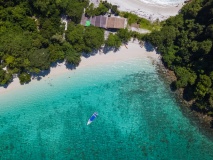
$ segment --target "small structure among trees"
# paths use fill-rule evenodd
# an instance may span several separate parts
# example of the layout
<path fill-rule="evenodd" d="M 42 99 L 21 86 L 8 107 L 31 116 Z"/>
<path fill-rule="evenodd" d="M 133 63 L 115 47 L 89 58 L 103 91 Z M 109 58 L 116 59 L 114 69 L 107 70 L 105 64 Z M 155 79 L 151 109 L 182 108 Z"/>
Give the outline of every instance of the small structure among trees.
<path fill-rule="evenodd" d="M 90 4 L 85 10 L 84 14 L 82 16 L 80 24 L 84 26 L 88 26 L 92 25 L 98 27 L 106 29 L 119 29 L 126 28 L 127 24 L 127 20 L 128 19 L 117 16 L 118 14 L 119 16 L 118 6 L 114 5 L 111 4 L 106 1 L 101 1 L 100 4 L 98 0 L 94 2 L 94 0 L 92 0 Z M 111 14 L 115 15 L 111 17 Z M 97 8 L 97 4 L 99 4 L 98 6 Z"/>
<path fill-rule="evenodd" d="M 84 15 L 83 14 L 81 20 L 80 24 L 86 26 L 87 26 L 87 25 L 89 21 L 91 25 L 102 28 L 109 29 L 117 29 L 126 28 L 127 24 L 127 20 L 126 18 L 118 17 L 108 17 L 104 16 L 100 15 L 102 16 L 97 16 L 91 17 L 89 18 Z"/>

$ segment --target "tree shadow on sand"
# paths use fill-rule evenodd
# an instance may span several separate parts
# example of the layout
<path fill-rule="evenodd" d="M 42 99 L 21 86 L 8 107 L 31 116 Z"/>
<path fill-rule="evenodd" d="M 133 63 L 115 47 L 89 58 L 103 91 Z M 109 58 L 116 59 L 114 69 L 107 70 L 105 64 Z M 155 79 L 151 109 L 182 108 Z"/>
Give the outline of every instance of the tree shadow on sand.
<path fill-rule="evenodd" d="M 2 87 L 6 89 L 10 84 L 11 82 L 12 84 L 13 80 L 11 81 L 7 84 L 1 85 L 0 87 Z"/>
<path fill-rule="evenodd" d="M 46 69 L 48 70 L 43 70 L 37 74 L 38 73 L 31 73 L 32 80 L 33 79 L 35 79 L 39 81 L 44 77 L 48 75 L 49 75 L 50 71 L 50 69 Z"/>
<path fill-rule="evenodd" d="M 78 65 L 73 64 L 65 63 L 66 69 L 71 70 L 75 70 Z"/>
<path fill-rule="evenodd" d="M 109 47 L 105 45 L 106 46 L 101 47 L 98 51 L 97 49 L 92 51 L 93 52 L 87 53 L 82 53 L 81 56 L 85 57 L 83 58 L 88 58 L 92 56 L 94 56 L 98 54 L 103 54 L 101 53 L 106 54 L 112 51 L 115 52 L 119 51 L 119 48 L 111 47 Z"/>
<path fill-rule="evenodd" d="M 59 61 L 58 61 L 51 63 L 50 67 L 49 68 L 49 69 L 43 70 L 38 73 L 31 73 L 31 78 L 34 79 L 38 80 L 39 81 L 44 77 L 49 75 L 50 74 L 50 68 L 56 68 L 58 66 L 63 65 L 63 61 L 61 60 Z"/>
<path fill-rule="evenodd" d="M 105 54 L 108 54 L 106 53 L 113 51 L 111 52 L 115 52 L 119 51 L 119 48 L 111 47 L 109 47 L 105 45 L 103 48 L 102 52 Z"/>
<path fill-rule="evenodd" d="M 156 51 L 155 47 L 150 43 L 145 41 L 144 44 L 144 46 L 147 52 L 151 52 Z"/>
<path fill-rule="evenodd" d="M 93 50 L 93 51 L 89 53 L 84 52 L 80 55 L 83 56 L 85 58 L 90 58 L 88 57 L 94 56 L 99 53 L 99 50 L 95 49 L 97 50 Z"/>

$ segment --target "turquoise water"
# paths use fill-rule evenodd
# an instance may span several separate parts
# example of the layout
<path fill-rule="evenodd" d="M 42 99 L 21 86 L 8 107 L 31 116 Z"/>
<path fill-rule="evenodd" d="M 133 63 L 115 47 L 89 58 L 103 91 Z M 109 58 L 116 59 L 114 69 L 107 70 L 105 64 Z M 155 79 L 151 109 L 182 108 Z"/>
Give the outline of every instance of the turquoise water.
<path fill-rule="evenodd" d="M 138 60 L 134 59 L 109 65 L 102 65 L 80 69 L 52 78 L 32 83 L 22 87 L 17 91 L 12 91 L 0 96 L 0 159 L 20 159 L 24 160 L 49 159 L 63 160 L 68 159 L 99 159 L 103 160 L 132 159 L 142 159 L 187 160 L 196 159 L 209 160 L 213 158 L 213 142 L 203 135 L 199 130 L 182 112 L 171 93 L 166 87 L 157 74 L 156 68 L 149 59 Z M 100 114 L 90 126 L 86 125 L 88 119 L 95 111 Z"/>

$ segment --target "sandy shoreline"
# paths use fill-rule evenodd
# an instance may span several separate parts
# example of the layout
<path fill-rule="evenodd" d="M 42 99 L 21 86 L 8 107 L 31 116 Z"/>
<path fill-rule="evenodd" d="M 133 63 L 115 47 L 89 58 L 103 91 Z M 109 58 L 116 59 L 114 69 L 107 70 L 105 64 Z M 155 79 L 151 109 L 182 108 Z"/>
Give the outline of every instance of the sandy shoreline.
<path fill-rule="evenodd" d="M 72 72 L 76 71 L 81 68 L 99 65 L 106 64 L 115 63 L 121 61 L 126 61 L 132 59 L 137 59 L 150 58 L 157 61 L 160 60 L 160 56 L 158 53 L 157 55 L 155 51 L 148 51 L 143 47 L 141 48 L 137 41 L 133 42 L 134 41 L 130 41 L 127 47 L 123 46 L 116 52 L 111 51 L 107 53 L 106 54 L 101 52 L 89 57 L 90 58 L 81 57 L 81 62 L 79 66 L 72 70 L 66 67 L 65 63 L 58 63 L 56 67 L 51 67 L 50 69 L 50 73 L 44 77 L 42 77 L 41 81 L 46 79 L 49 78 L 53 78 L 62 74 L 64 74 L 68 72 Z M 17 90 L 26 85 L 31 85 L 32 83 L 37 81 L 37 79 L 32 79 L 32 80 L 29 84 L 21 85 L 20 86 L 19 80 L 18 78 L 14 78 L 12 83 L 6 88 L 0 87 L 0 94 L 3 94 L 12 90 Z"/>
<path fill-rule="evenodd" d="M 118 9 L 121 11 L 127 11 L 136 14 L 141 17 L 148 19 L 152 21 L 158 19 L 161 21 L 167 19 L 168 17 L 177 15 L 181 8 L 183 7 L 184 3 L 180 3 L 174 6 L 175 5 L 161 5 L 157 4 L 155 5 L 143 2 L 139 0 L 122 0 L 122 4 L 120 0 L 106 0 L 110 3 L 114 5 L 118 5 Z"/>

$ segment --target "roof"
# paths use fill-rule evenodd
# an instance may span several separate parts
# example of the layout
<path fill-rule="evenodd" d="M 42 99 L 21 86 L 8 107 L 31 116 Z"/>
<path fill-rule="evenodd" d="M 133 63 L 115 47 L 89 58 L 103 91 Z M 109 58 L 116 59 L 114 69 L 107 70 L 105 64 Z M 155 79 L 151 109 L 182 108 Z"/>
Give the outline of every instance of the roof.
<path fill-rule="evenodd" d="M 82 16 L 80 24 L 83 25 L 85 25 L 87 20 L 89 19 L 83 15 Z"/>
<path fill-rule="evenodd" d="M 96 19 L 95 26 L 103 28 L 106 28 L 107 18 L 108 17 L 100 16 L 96 16 Z"/>
<path fill-rule="evenodd" d="M 106 28 L 114 28 L 118 29 L 121 28 L 125 28 L 126 26 L 126 19 L 124 18 L 110 17 L 108 17 Z"/>
<path fill-rule="evenodd" d="M 90 18 L 91 23 L 94 27 L 95 26 L 96 18 L 97 17 L 92 17 L 93 18 Z"/>
<path fill-rule="evenodd" d="M 95 25 L 93 26 L 104 28 L 114 28 L 118 29 L 121 28 L 125 28 L 127 24 L 127 22 L 126 18 L 116 17 L 112 17 L 98 16 L 91 17 L 89 18 L 84 16 L 86 15 L 82 15 L 81 23 L 80 24 L 85 26 Z M 90 21 L 90 25 L 89 24 Z"/>

